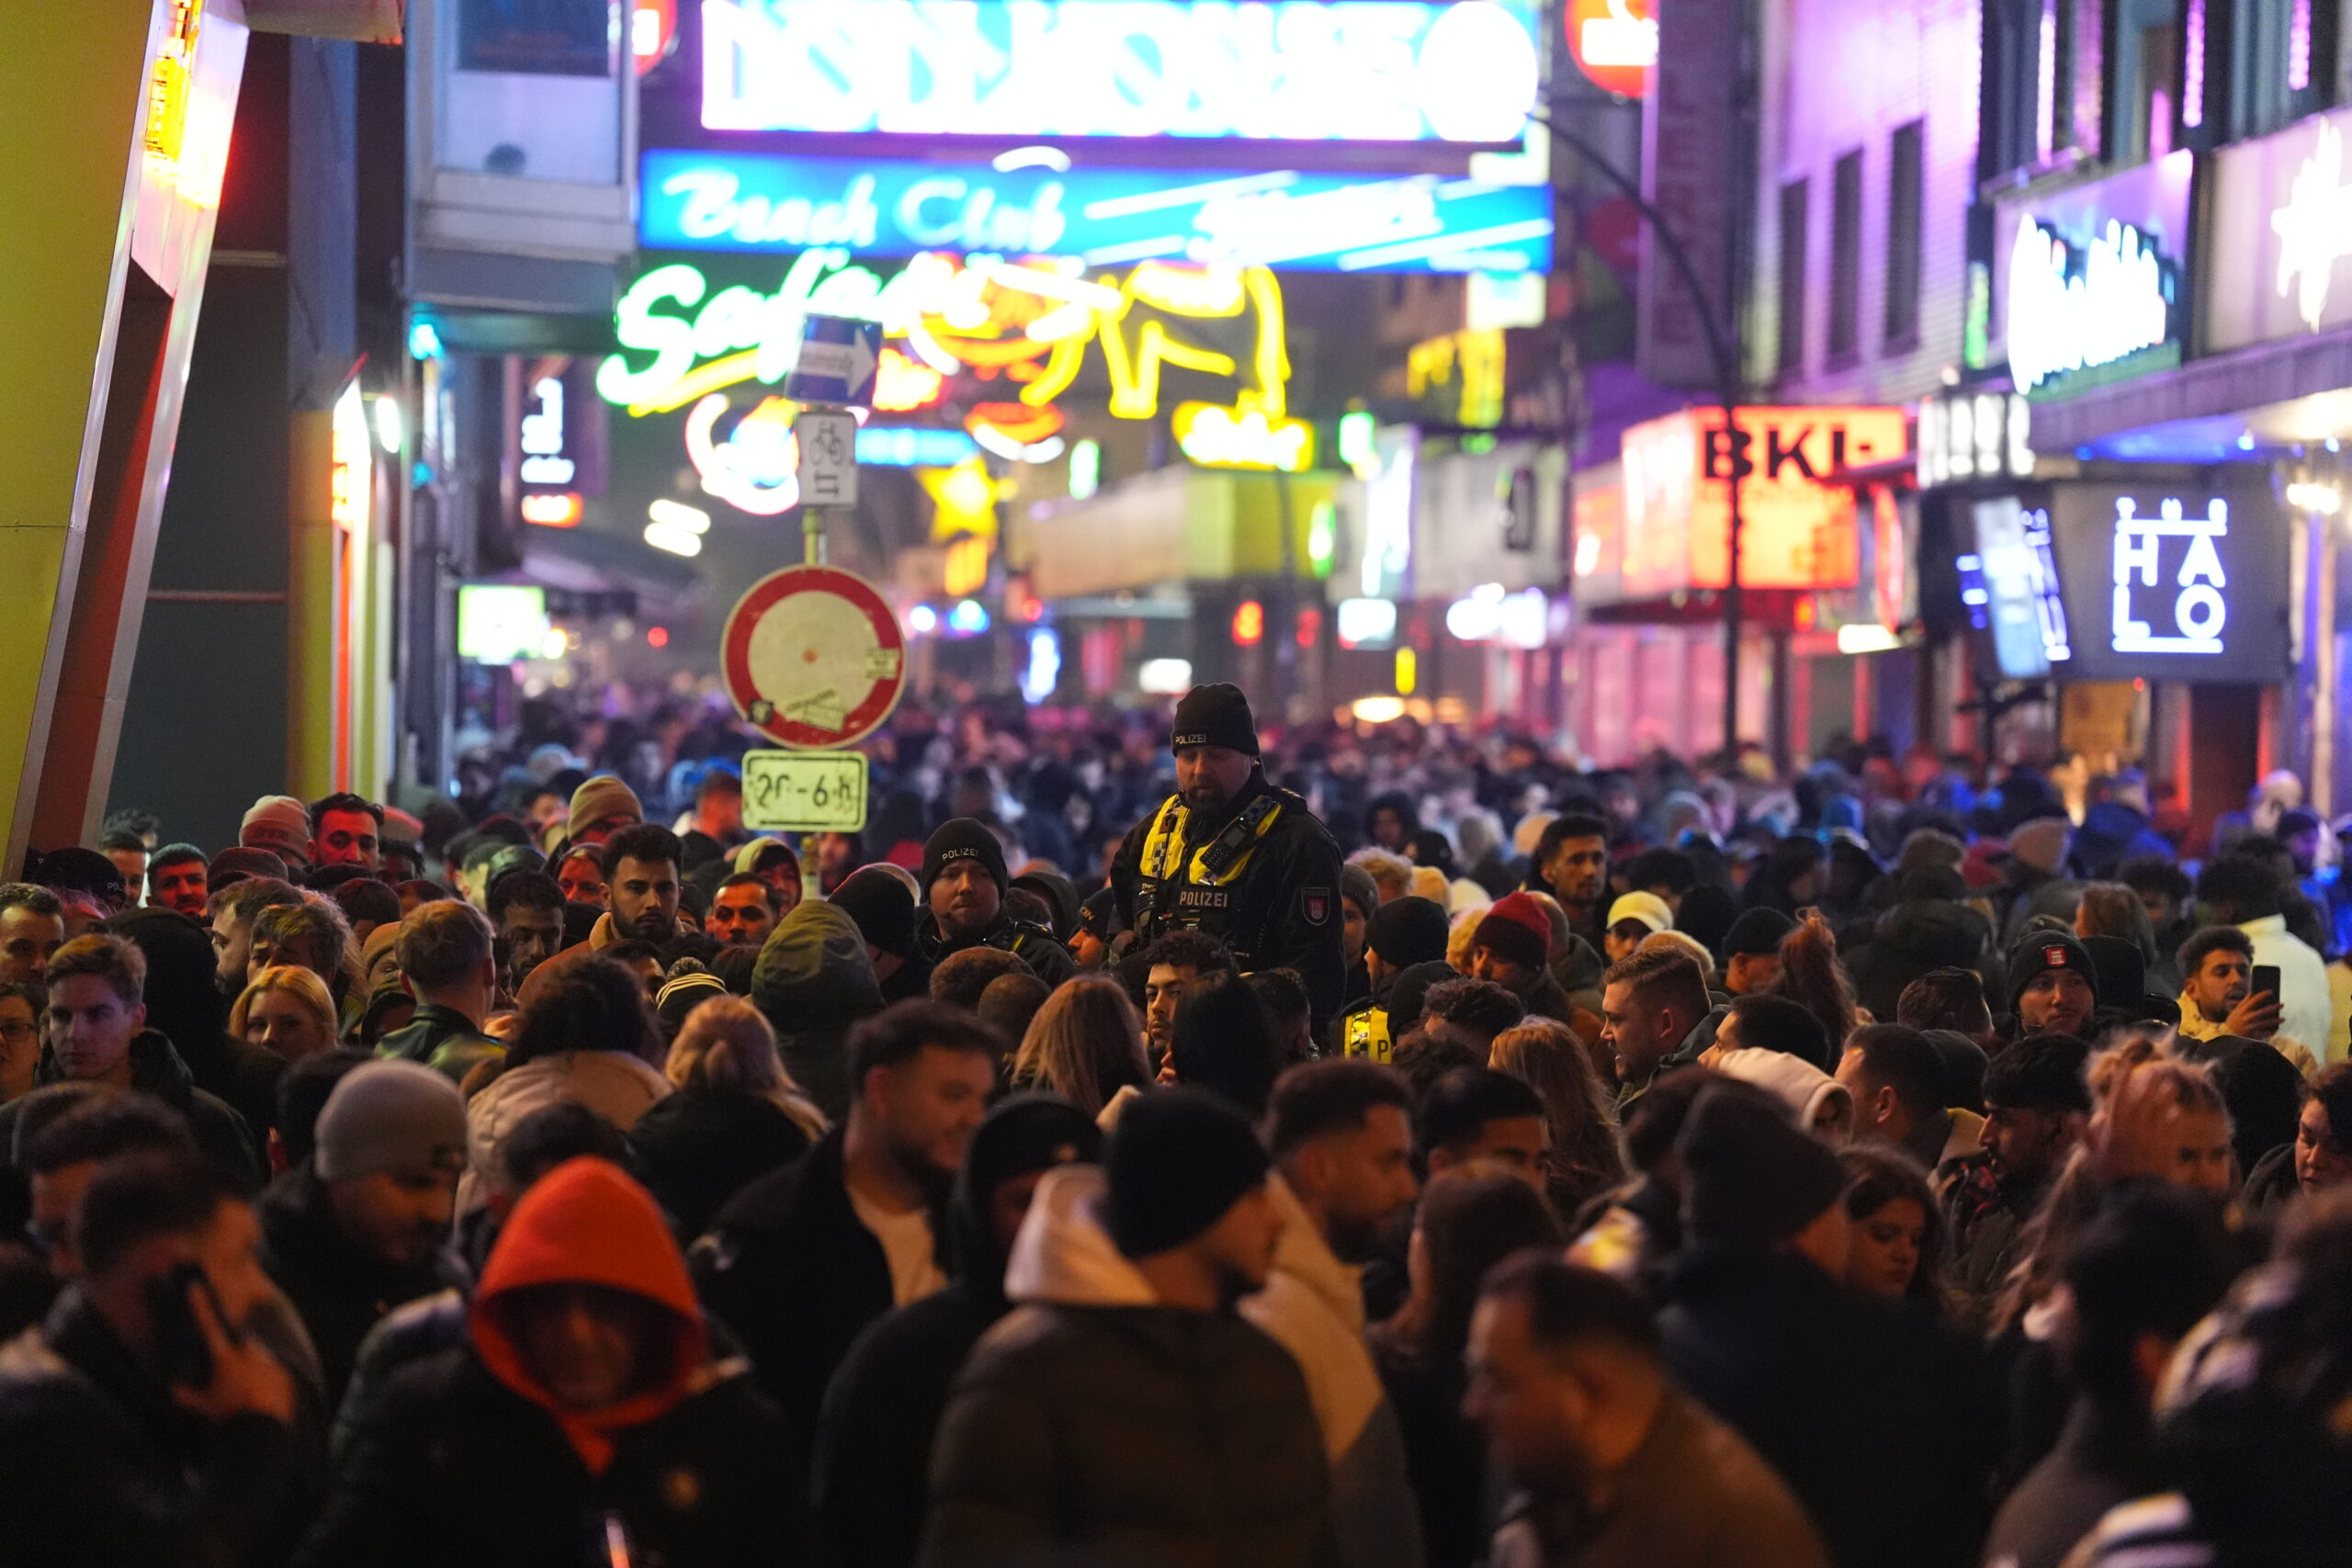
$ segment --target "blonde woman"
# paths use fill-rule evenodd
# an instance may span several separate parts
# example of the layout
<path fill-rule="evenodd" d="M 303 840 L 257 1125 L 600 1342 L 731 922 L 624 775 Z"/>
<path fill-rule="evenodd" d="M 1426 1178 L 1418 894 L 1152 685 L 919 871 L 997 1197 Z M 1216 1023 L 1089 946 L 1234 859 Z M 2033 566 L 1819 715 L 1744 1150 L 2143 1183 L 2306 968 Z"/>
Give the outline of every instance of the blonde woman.
<path fill-rule="evenodd" d="M 336 1008 L 326 985 L 311 969 L 289 964 L 277 964 L 259 970 L 232 1006 L 228 1027 L 232 1036 L 268 1050 L 289 1064 L 334 1046 L 338 1039 Z"/>
<path fill-rule="evenodd" d="M 1151 1081 L 1144 1052 L 1142 1023 L 1123 986 L 1106 977 L 1080 977 L 1056 989 L 1039 1009 L 1024 1034 L 1013 1062 L 1010 1079 L 1016 1089 L 1046 1089 L 1066 1098 L 1090 1118 L 1097 1117 L 1123 1087 L 1145 1087 Z"/>
<path fill-rule="evenodd" d="M 640 1179 L 670 1214 L 677 1235 L 689 1239 L 702 1233 L 728 1200 L 751 1181 L 798 1158 L 831 1132 L 823 1113 L 800 1091 L 783 1066 L 770 1023 L 750 1001 L 722 995 L 701 1004 L 688 1015 L 671 1048 L 664 1073 L 676 1090 L 648 1109 L 628 1132 Z"/>
<path fill-rule="evenodd" d="M 1546 1193 L 1564 1224 L 1572 1224 L 1586 1201 L 1625 1182 L 1628 1172 L 1613 1108 L 1584 1044 L 1566 1024 L 1537 1017 L 1494 1037 L 1487 1066 L 1528 1083 L 1544 1103 L 1547 1137 L 1544 1168 Z"/>

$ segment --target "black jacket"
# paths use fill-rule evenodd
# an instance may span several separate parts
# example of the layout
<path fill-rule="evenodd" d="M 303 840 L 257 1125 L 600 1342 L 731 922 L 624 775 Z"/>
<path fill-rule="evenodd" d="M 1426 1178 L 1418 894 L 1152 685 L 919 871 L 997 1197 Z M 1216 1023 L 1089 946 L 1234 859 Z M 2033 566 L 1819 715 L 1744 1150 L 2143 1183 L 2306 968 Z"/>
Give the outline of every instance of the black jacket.
<path fill-rule="evenodd" d="M 1182 894 L 1197 899 L 1164 920 L 1144 907 L 1142 854 L 1163 807 L 1156 807 L 1126 834 L 1114 861 L 1110 881 L 1115 894 L 1119 930 L 1136 931 L 1146 942 L 1177 925 L 1191 925 L 1220 939 L 1234 953 L 1239 972 L 1287 966 L 1297 972 L 1309 996 L 1314 1028 L 1319 1037 L 1341 1011 L 1345 975 L 1340 888 L 1341 859 L 1336 840 L 1301 795 L 1268 784 L 1259 772 L 1234 802 L 1227 822 L 1264 794 L 1281 801 L 1282 813 L 1261 839 L 1237 886 L 1222 888 L 1184 888 Z M 1187 836 L 1186 858 L 1212 840 L 1205 827 L 1196 825 Z"/>
<path fill-rule="evenodd" d="M 250 1190 L 259 1187 L 264 1170 L 257 1144 L 245 1120 L 224 1101 L 196 1087 L 190 1071 L 168 1038 L 154 1029 L 144 1030 L 134 1038 L 128 1051 L 132 1089 L 162 1100 L 184 1117 L 200 1151 Z M 17 1111 L 25 1101 L 21 1099 L 0 1108 L 0 1154 L 14 1158 Z M 40 1081 L 44 1085 L 64 1081 L 44 1051 Z"/>
<path fill-rule="evenodd" d="M 1780 1473 L 1814 1519 L 1839 1568 L 1976 1568 L 1984 1530 L 1984 1502 L 1996 1447 L 1995 1415 L 1978 1352 L 1908 1305 L 1876 1303 L 1850 1294 L 1811 1262 L 1792 1254 L 1701 1245 L 1685 1253 L 1667 1273 L 1668 1307 L 1661 1318 L 1666 1359 L 1678 1383 L 1736 1429 Z"/>
<path fill-rule="evenodd" d="M 813 1430 L 827 1385 L 861 1332 L 894 1307 L 893 1280 L 881 1242 L 857 1219 L 844 1182 L 842 1134 L 836 1132 L 796 1164 L 753 1182 L 727 1203 L 692 1253 L 693 1270 L 703 1302 L 745 1346 L 762 1387 L 778 1403 L 795 1436 L 805 1441 Z"/>
<path fill-rule="evenodd" d="M 662 1416 L 616 1433 L 617 1450 L 602 1474 L 593 1476 L 548 1413 L 492 1378 L 469 1343 L 427 1355 L 392 1375 L 341 1455 L 335 1489 L 296 1561 L 299 1568 L 571 1568 L 605 1561 L 606 1521 L 616 1520 L 630 1547 L 629 1562 L 700 1568 L 784 1568 L 812 1560 L 799 1488 L 788 1483 L 789 1451 L 773 1407 L 759 1395 L 739 1363 L 707 1363 L 694 1392 Z"/>
<path fill-rule="evenodd" d="M 481 1032 L 471 1021 L 453 1010 L 430 1003 L 420 1004 L 410 1024 L 383 1037 L 377 1049 L 380 1057 L 413 1061 L 433 1068 L 459 1083 L 481 1061 L 503 1058 L 504 1048 Z"/>
<path fill-rule="evenodd" d="M 261 1259 L 265 1269 L 294 1305 L 319 1355 L 329 1408 L 339 1406 L 363 1340 L 377 1323 L 396 1307 L 456 1282 L 435 1258 L 407 1269 L 390 1265 L 351 1245 L 341 1232 L 332 1210 L 328 1190 L 307 1159 L 273 1182 L 257 1205 L 263 1235 Z"/>
<path fill-rule="evenodd" d="M 0 1348 L 0 1562 L 99 1568 L 232 1568 L 280 1560 L 300 1523 L 302 1473 L 291 1428 L 258 1415 L 206 1424 L 181 1409 L 75 1289 L 67 1290 L 41 1326 Z"/>
<path fill-rule="evenodd" d="M 1861 1004 L 1877 1019 L 1893 1021 L 1902 991 L 1913 981 L 1934 969 L 1948 967 L 1973 969 L 1984 959 L 1990 945 L 1990 931 L 1980 916 L 1961 903 L 1922 899 L 1900 903 L 1878 919 L 1870 938 L 1843 956 Z"/>
<path fill-rule="evenodd" d="M 1076 963 L 1068 951 L 1044 928 L 1001 912 L 995 922 L 984 932 L 951 941 L 942 938 L 934 918 L 927 908 L 919 913 L 918 953 L 924 966 L 926 988 L 929 972 L 952 954 L 970 948 L 984 946 L 1016 954 L 1048 987 L 1056 987 L 1077 974 Z"/>
<path fill-rule="evenodd" d="M 856 1021 L 881 1010 L 884 1005 L 864 936 L 841 907 L 813 898 L 795 907 L 771 932 L 754 965 L 750 998 L 777 1032 L 779 1055 L 795 1084 L 837 1124 L 845 1119 L 854 1095 L 847 1063 L 847 1036 Z"/>
<path fill-rule="evenodd" d="M 726 1201 L 748 1184 L 804 1156 L 811 1146 L 808 1136 L 784 1109 L 764 1097 L 740 1090 L 690 1088 L 665 1097 L 641 1116 L 627 1135 L 636 1159 L 635 1173 L 672 1218 L 675 1233 L 687 1243 L 702 1234 Z"/>

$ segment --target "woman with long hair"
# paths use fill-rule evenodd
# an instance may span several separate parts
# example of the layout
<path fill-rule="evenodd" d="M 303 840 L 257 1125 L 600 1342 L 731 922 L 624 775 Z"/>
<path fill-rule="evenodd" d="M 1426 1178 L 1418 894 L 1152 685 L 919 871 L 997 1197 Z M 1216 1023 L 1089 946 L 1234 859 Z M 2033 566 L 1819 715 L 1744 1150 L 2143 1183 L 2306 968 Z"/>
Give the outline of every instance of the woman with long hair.
<path fill-rule="evenodd" d="M 1404 1438 L 1408 1467 L 1420 1517 L 1429 1568 L 1469 1568 L 1485 1556 L 1497 1521 L 1490 1515 L 1484 1438 L 1460 1413 L 1468 1381 L 1463 1359 L 1482 1280 L 1497 1263 L 1529 1247 L 1557 1247 L 1564 1237 L 1547 1201 L 1517 1177 L 1453 1171 L 1434 1178 L 1422 1195 L 1408 1250 L 1409 1296 L 1395 1315 L 1370 1332 L 1369 1342 Z"/>
<path fill-rule="evenodd" d="M 1590 1199 L 1624 1182 L 1628 1171 L 1613 1107 L 1593 1068 L 1589 1053 L 1567 1026 L 1549 1019 L 1532 1019 L 1494 1037 L 1487 1066 L 1528 1082 L 1544 1103 L 1548 1142 L 1544 1158 L 1545 1190 L 1562 1223 L 1571 1221 Z"/>
<path fill-rule="evenodd" d="M 1944 1241 L 1943 1224 L 1925 1171 L 1910 1157 L 1881 1145 L 1857 1145 L 1838 1151 L 1851 1183 L 1844 1200 L 1853 1238 L 1846 1281 L 1849 1287 L 1868 1295 L 1917 1302 L 1938 1315 L 1945 1304 L 1941 1286 Z"/>
<path fill-rule="evenodd" d="M 1152 1081 L 1144 1053 L 1142 1023 L 1123 985 L 1107 977 L 1080 977 L 1055 989 L 1039 1008 L 1022 1038 L 1010 1075 L 1013 1089 L 1043 1089 L 1064 1097 L 1089 1117 L 1096 1117 L 1123 1087 L 1146 1087 Z"/>
<path fill-rule="evenodd" d="M 1834 1072 L 1848 1037 L 1861 1020 L 1854 985 L 1838 960 L 1836 937 L 1829 924 L 1817 911 L 1809 910 L 1780 945 L 1781 969 L 1762 994 L 1781 996 L 1803 1006 L 1821 1022 L 1831 1045 L 1831 1060 L 1814 1065 Z"/>
<path fill-rule="evenodd" d="M 799 1157 L 830 1131 L 824 1113 L 794 1084 L 778 1054 L 775 1032 L 765 1017 L 747 999 L 721 994 L 703 1001 L 686 1016 L 663 1070 L 675 1091 L 646 1111 L 628 1134 L 639 1177 L 670 1215 L 679 1236 L 700 1235 L 727 1200 L 750 1182 Z"/>

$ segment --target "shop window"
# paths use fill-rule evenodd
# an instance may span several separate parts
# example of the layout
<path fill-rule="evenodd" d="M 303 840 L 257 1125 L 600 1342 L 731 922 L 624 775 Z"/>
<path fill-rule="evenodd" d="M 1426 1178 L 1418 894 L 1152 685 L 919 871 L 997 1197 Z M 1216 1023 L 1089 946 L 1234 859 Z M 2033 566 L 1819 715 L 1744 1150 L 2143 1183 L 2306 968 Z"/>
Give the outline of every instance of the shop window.
<path fill-rule="evenodd" d="M 2091 27 L 2091 69 L 2096 70 L 2096 28 L 2100 16 L 2099 0 L 1984 0 L 1984 85 L 1980 100 L 1980 175 L 1988 179 L 2018 170 L 2039 168 L 2063 150 L 2075 147 L 2098 128 L 2077 126 L 2075 100 L 2075 62 L 2082 40 L 2077 28 Z"/>
<path fill-rule="evenodd" d="M 1924 159 L 1924 122 L 1917 121 L 1897 129 L 1892 137 L 1888 189 L 1887 240 L 1883 338 L 1889 349 L 1909 348 L 1918 342 L 1921 279 Z"/>
<path fill-rule="evenodd" d="M 1839 158 L 1834 169 L 1831 246 L 1826 355 L 1832 365 L 1850 364 L 1856 357 L 1859 349 L 1861 223 L 1862 154 L 1859 148 Z"/>
<path fill-rule="evenodd" d="M 1804 363 L 1805 302 L 1807 259 L 1808 180 L 1801 178 L 1783 184 L 1780 193 L 1777 368 L 1783 373 L 1801 373 Z"/>

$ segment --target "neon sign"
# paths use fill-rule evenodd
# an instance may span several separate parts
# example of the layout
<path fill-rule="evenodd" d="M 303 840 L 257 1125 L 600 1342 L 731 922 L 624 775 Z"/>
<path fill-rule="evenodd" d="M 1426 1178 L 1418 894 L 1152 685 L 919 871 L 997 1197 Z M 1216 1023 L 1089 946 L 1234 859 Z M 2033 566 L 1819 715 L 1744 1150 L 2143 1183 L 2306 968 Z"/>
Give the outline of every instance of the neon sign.
<path fill-rule="evenodd" d="M 1622 97 L 1641 97 L 1658 58 L 1658 27 L 1652 0 L 1638 0 L 1641 15 L 1636 15 L 1629 0 L 1574 0 L 1566 19 L 1566 36 L 1572 56 L 1579 69 L 1597 87 Z"/>
<path fill-rule="evenodd" d="M 2118 654 L 2179 654 L 2215 656 L 2223 653 L 2228 608 L 2222 592 L 2229 582 L 2215 543 L 2229 536 L 2229 509 L 2226 500 L 2212 499 L 2205 518 L 2188 517 L 2179 499 L 2164 499 L 2154 520 L 2138 516 L 2136 501 L 2127 495 L 2116 501 L 2112 560 L 2114 606 L 2110 628 L 2110 645 Z M 2158 588 L 2165 543 L 2169 539 L 2186 539 L 2187 547 L 2168 585 L 2179 590 L 2167 609 L 2160 604 L 2148 613 L 2163 616 L 2168 630 L 2158 633 L 2150 620 L 2142 618 L 2135 590 Z"/>
<path fill-rule="evenodd" d="M 1181 451 L 1191 462 L 1206 467 L 1302 472 L 1313 468 L 1314 436 L 1312 426 L 1294 419 L 1271 419 L 1263 411 L 1253 409 L 1240 414 L 1219 405 L 1193 402 L 1179 406 L 1170 423 Z"/>
<path fill-rule="evenodd" d="M 2019 223 L 2009 263 L 2008 343 L 2012 376 L 2028 391 L 2073 372 L 2115 365 L 2174 342 L 2175 267 L 2150 235 L 2129 224 L 2114 220 L 2079 247 L 2029 216 Z"/>
<path fill-rule="evenodd" d="M 1971 605 L 1973 620 L 1992 635 L 1996 663 L 2003 674 L 2016 680 L 2047 677 L 2053 664 L 2072 662 L 2072 639 L 2052 547 L 2050 514 L 2043 509 L 2028 510 L 2015 496 L 2005 496 L 1979 502 L 1973 508 L 1976 553 L 1959 561 L 1964 575 L 1972 559 L 1981 585 L 1963 588 L 1963 600 Z"/>
<path fill-rule="evenodd" d="M 2314 149 L 2297 171 L 2286 202 L 2271 215 L 2269 225 L 2278 241 L 2276 289 L 2280 299 L 2294 295 L 2300 317 L 2309 330 L 2317 331 L 2324 324 L 2332 277 L 2338 263 L 2352 253 L 2352 193 L 2343 183 L 2343 135 L 2333 121 L 2322 121 Z"/>
<path fill-rule="evenodd" d="M 527 485 L 560 487 L 571 483 L 577 465 L 564 454 L 564 385 L 559 377 L 541 377 L 531 389 L 537 408 L 521 418 L 519 442 L 524 456 L 518 468 L 518 479 Z"/>
<path fill-rule="evenodd" d="M 998 167 L 661 150 L 643 155 L 640 243 L 649 248 L 767 251 L 837 245 L 880 257 L 943 251 L 1071 254 L 1094 266 L 1152 259 L 1270 265 L 1297 270 L 1544 273 L 1551 267 L 1551 192 L 1543 186 L 1504 186 L 1432 175 L 1400 177 L 1207 169 Z"/>
<path fill-rule="evenodd" d="M 704 0 L 703 123 L 707 130 L 985 137 L 1147 137 L 1498 144 L 1518 140 L 1539 85 L 1536 7 L 1528 0 Z"/>

